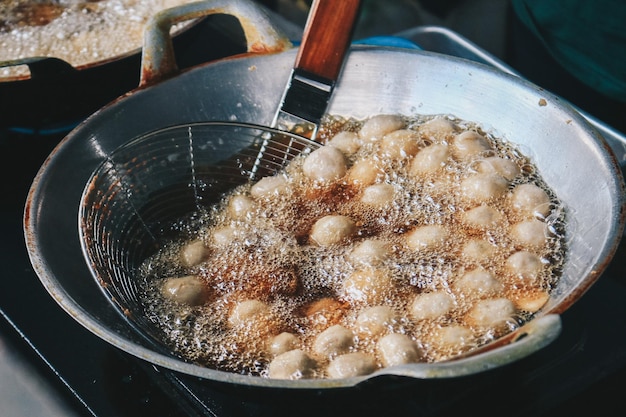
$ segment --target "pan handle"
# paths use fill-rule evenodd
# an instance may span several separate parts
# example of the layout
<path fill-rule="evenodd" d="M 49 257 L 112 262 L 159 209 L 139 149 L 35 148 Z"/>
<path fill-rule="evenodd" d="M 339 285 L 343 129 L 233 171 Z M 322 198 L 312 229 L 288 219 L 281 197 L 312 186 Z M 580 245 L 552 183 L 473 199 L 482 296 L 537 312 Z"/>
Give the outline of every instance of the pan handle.
<path fill-rule="evenodd" d="M 257 5 L 249 0 L 204 0 L 183 5 L 164 10 L 154 15 L 147 24 L 144 33 L 140 81 L 139 87 L 145 87 L 176 75 L 179 71 L 176 61 L 170 29 L 175 24 L 213 14 L 222 14 L 231 15 L 238 19 L 242 27 L 246 40 L 248 53 L 267 53 L 280 52 L 292 47 L 292 43 L 273 26 L 268 15 Z"/>
<path fill-rule="evenodd" d="M 368 377 L 385 374 L 427 379 L 432 378 L 444 378 L 464 376 L 490 370 L 519 360 L 543 348 L 554 341 L 561 333 L 562 325 L 560 316 L 555 314 L 547 314 L 547 315 L 533 319 L 506 338 L 507 344 L 487 345 L 485 350 L 478 352 L 473 352 L 465 357 L 449 361 L 426 364 L 418 363 L 386 368 Z"/>

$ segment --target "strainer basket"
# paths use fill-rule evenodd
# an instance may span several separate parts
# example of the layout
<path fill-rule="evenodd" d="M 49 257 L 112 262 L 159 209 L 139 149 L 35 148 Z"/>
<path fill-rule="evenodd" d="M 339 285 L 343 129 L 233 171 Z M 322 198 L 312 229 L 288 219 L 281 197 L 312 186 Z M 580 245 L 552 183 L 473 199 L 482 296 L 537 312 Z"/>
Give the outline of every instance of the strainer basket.
<path fill-rule="evenodd" d="M 83 254 L 93 276 L 112 303 L 145 336 L 158 340 L 158 332 L 146 316 L 138 297 L 137 270 L 143 261 L 158 250 L 168 240 L 185 237 L 185 227 L 181 227 L 181 218 L 193 220 L 196 214 L 219 201 L 230 190 L 249 181 L 276 173 L 293 157 L 319 147 L 319 143 L 287 132 L 246 124 L 208 122 L 164 128 L 136 138 L 119 147 L 94 171 L 83 192 L 79 212 L 79 232 Z"/>

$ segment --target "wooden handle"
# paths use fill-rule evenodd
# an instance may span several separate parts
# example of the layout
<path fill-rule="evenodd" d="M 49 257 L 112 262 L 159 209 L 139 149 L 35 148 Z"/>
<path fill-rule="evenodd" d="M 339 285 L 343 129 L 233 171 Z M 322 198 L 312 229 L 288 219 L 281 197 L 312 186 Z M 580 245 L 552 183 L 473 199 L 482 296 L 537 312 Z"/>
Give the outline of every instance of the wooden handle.
<path fill-rule="evenodd" d="M 296 58 L 295 68 L 300 69 L 332 81 L 336 81 L 342 66 L 345 54 L 350 44 L 353 31 L 360 7 L 360 0 L 315 0 L 312 5 L 305 28 L 303 39 Z"/>

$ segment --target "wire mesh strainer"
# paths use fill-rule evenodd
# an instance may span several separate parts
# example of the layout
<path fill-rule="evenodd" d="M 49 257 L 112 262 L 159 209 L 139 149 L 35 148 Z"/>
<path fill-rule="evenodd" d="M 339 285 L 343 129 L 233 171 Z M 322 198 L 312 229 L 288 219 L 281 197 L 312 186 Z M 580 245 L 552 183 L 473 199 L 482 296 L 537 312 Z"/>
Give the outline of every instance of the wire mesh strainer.
<path fill-rule="evenodd" d="M 283 131 L 246 124 L 208 122 L 166 128 L 146 134 L 120 146 L 94 172 L 87 184 L 82 195 L 79 213 L 79 232 L 83 252 L 92 273 L 111 301 L 142 330 L 153 334 L 155 330 L 146 317 L 138 297 L 136 279 L 137 269 L 144 260 L 158 250 L 165 241 L 182 237 L 183 230 L 175 226 L 181 218 L 191 218 L 222 199 L 225 193 L 249 181 L 274 174 L 296 155 L 309 152 L 321 145 L 317 142 Z M 264 146 L 263 157 L 257 161 L 260 146 Z"/>

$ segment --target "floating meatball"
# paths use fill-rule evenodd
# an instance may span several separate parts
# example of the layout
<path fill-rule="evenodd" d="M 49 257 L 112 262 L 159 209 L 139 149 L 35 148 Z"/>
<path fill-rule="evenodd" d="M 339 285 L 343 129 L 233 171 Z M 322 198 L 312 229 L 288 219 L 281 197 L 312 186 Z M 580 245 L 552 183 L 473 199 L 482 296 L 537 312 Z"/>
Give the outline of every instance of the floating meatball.
<path fill-rule="evenodd" d="M 393 185 L 386 183 L 379 184 L 375 184 L 371 185 L 364 189 L 363 194 L 360 201 L 371 206 L 383 206 L 388 204 L 393 201 L 395 192 L 395 188 Z"/>
<path fill-rule="evenodd" d="M 433 320 L 446 315 L 447 314 L 452 311 L 455 305 L 453 298 L 445 292 L 441 291 L 434 291 L 436 292 L 422 293 L 418 294 L 414 299 L 409 308 L 409 312 L 412 318 L 417 321 L 426 320 Z"/>
<path fill-rule="evenodd" d="M 299 342 L 298 338 L 295 334 L 287 332 L 283 332 L 271 338 L 270 342 L 268 347 L 271 354 L 276 356 L 286 352 L 291 351 L 297 348 Z"/>
<path fill-rule="evenodd" d="M 223 248 L 227 246 L 233 242 L 237 238 L 238 230 L 234 226 L 228 225 L 227 226 L 219 227 L 213 230 L 211 234 L 212 239 L 212 243 L 219 248 Z"/>
<path fill-rule="evenodd" d="M 487 205 L 481 205 L 463 213 L 462 217 L 464 224 L 474 228 L 483 229 L 492 228 L 501 224 L 504 219 L 504 215 L 496 209 Z"/>
<path fill-rule="evenodd" d="M 365 308 L 358 315 L 355 322 L 355 328 L 361 333 L 370 336 L 377 336 L 389 330 L 397 320 L 396 313 L 392 307 L 379 305 Z"/>
<path fill-rule="evenodd" d="M 474 345 L 475 341 L 475 337 L 472 331 L 468 327 L 461 325 L 454 324 L 452 325 L 439 327 L 434 330 L 429 340 L 434 347 L 445 352 L 449 352 L 453 355 L 465 350 L 469 347 Z"/>
<path fill-rule="evenodd" d="M 194 275 L 171 278 L 165 280 L 161 288 L 161 292 L 164 297 L 178 303 L 185 304 L 193 306 L 200 305 L 207 301 L 210 292 L 206 283 L 200 278 Z"/>
<path fill-rule="evenodd" d="M 389 158 L 393 160 L 399 160 L 406 159 L 413 156 L 419 152 L 419 136 L 416 131 L 408 129 L 399 129 L 386 134 L 382 139 L 380 143 L 380 152 L 385 158 Z"/>
<path fill-rule="evenodd" d="M 503 196 L 508 189 L 508 181 L 500 175 L 491 173 L 477 173 L 479 174 L 472 175 L 463 180 L 460 185 L 463 196 L 468 200 L 472 202 L 486 202 L 497 198 Z"/>
<path fill-rule="evenodd" d="M 463 246 L 462 250 L 462 254 L 464 257 L 477 262 L 481 262 L 486 261 L 496 253 L 496 247 L 487 240 L 483 239 L 471 239 Z"/>
<path fill-rule="evenodd" d="M 417 227 L 410 231 L 405 236 L 405 240 L 407 245 L 410 249 L 418 251 L 421 250 L 429 250 L 435 248 L 444 244 L 448 238 L 449 232 L 445 226 L 441 225 L 426 225 Z"/>
<path fill-rule="evenodd" d="M 316 221 L 312 228 L 310 236 L 314 242 L 321 246 L 327 246 L 340 243 L 355 233 L 357 228 L 355 222 L 347 216 L 337 215 L 327 215 Z"/>
<path fill-rule="evenodd" d="M 299 349 L 295 349 L 278 355 L 270 363 L 268 369 L 270 378 L 275 379 L 284 379 L 295 380 L 312 377 L 314 373 L 316 365 L 316 362 L 303 351 Z"/>
<path fill-rule="evenodd" d="M 521 171 L 519 166 L 512 160 L 496 156 L 492 156 L 481 160 L 478 163 L 478 171 L 482 173 L 495 173 L 510 181 L 519 175 Z"/>
<path fill-rule="evenodd" d="M 359 150 L 361 146 L 361 142 L 359 138 L 357 133 L 348 131 L 341 131 L 334 135 L 327 144 L 327 145 L 335 147 L 340 150 L 346 155 L 351 155 L 355 153 Z"/>
<path fill-rule="evenodd" d="M 545 190 L 534 184 L 528 183 L 517 185 L 511 195 L 511 207 L 525 217 L 545 217 L 551 212 L 550 199 Z"/>
<path fill-rule="evenodd" d="M 237 303 L 232 310 L 228 318 L 228 322 L 232 327 L 236 327 L 244 325 L 248 325 L 255 321 L 267 319 L 271 313 L 269 305 L 259 300 L 246 300 Z"/>
<path fill-rule="evenodd" d="M 416 176 L 431 174 L 440 170 L 443 168 L 450 155 L 448 146 L 444 144 L 433 144 L 419 151 L 412 160 L 409 170 L 410 174 Z"/>
<path fill-rule="evenodd" d="M 416 342 L 406 335 L 398 333 L 392 333 L 382 337 L 377 344 L 377 351 L 381 359 L 382 364 L 386 367 L 411 363 L 419 362 L 422 356 L 422 354 Z"/>
<path fill-rule="evenodd" d="M 352 261 L 357 263 L 361 263 L 373 266 L 377 265 L 381 263 L 390 256 L 392 249 L 391 245 L 388 241 L 373 239 L 364 240 L 354 247 L 349 256 Z"/>
<path fill-rule="evenodd" d="M 347 173 L 348 180 L 353 183 L 358 185 L 367 186 L 375 183 L 380 178 L 381 178 L 384 172 L 380 169 L 379 165 L 374 159 L 369 158 L 367 159 L 363 159 L 356 161 Z"/>
<path fill-rule="evenodd" d="M 350 300 L 360 302 L 365 302 L 371 304 L 376 304 L 384 302 L 390 296 L 394 289 L 393 277 L 385 270 L 378 268 L 370 268 L 356 271 L 344 280 L 343 285 L 343 290 L 346 297 Z"/>
<path fill-rule="evenodd" d="M 443 141 L 450 137 L 454 136 L 457 132 L 458 128 L 456 124 L 450 120 L 442 117 L 435 117 L 419 126 L 418 130 L 424 137 L 438 140 L 439 141 Z"/>
<path fill-rule="evenodd" d="M 355 377 L 369 374 L 375 371 L 377 367 L 375 358 L 363 352 L 354 352 L 341 355 L 332 360 L 327 369 L 328 376 L 335 379 Z"/>
<path fill-rule="evenodd" d="M 312 351 L 321 357 L 332 357 L 346 353 L 354 346 L 354 334 L 348 329 L 340 325 L 333 325 L 316 336 L 312 346 Z"/>
<path fill-rule="evenodd" d="M 482 300 L 475 304 L 469 312 L 466 318 L 469 324 L 482 327 L 495 327 L 505 322 L 513 320 L 516 310 L 512 301 L 506 298 L 496 298 L 490 299 Z"/>
<path fill-rule="evenodd" d="M 191 267 L 199 264 L 206 259 L 210 252 L 209 248 L 206 247 L 203 240 L 197 239 L 185 245 L 184 246 L 181 251 L 181 261 L 184 266 Z"/>
<path fill-rule="evenodd" d="M 455 136 L 452 145 L 453 153 L 455 157 L 462 160 L 477 156 L 482 153 L 491 149 L 491 146 L 489 142 L 485 137 L 478 133 L 473 131 L 466 131 Z"/>
<path fill-rule="evenodd" d="M 243 195 L 236 195 L 228 202 L 228 212 L 231 217 L 236 220 L 241 220 L 245 219 L 252 214 L 256 207 L 256 202 L 251 198 L 247 196 Z"/>
<path fill-rule="evenodd" d="M 536 249 L 542 248 L 546 245 L 548 230 L 547 225 L 542 221 L 535 219 L 524 221 L 514 225 L 511 228 L 511 237 L 517 242 L 523 245 Z"/>
<path fill-rule="evenodd" d="M 503 284 L 496 279 L 490 272 L 482 268 L 478 268 L 464 274 L 458 281 L 456 281 L 454 286 L 456 290 L 461 292 L 466 295 L 482 297 L 488 295 L 493 295 L 503 290 Z"/>
<path fill-rule="evenodd" d="M 347 173 L 347 161 L 343 153 L 337 148 L 330 146 L 325 146 L 317 149 L 307 156 L 302 165 L 302 169 L 305 176 L 314 181 L 325 183 L 341 178 Z"/>
<path fill-rule="evenodd" d="M 386 134 L 404 127 L 405 123 L 404 119 L 400 116 L 396 115 L 378 115 L 371 117 L 363 123 L 358 133 L 359 136 L 362 140 L 371 142 L 379 140 Z"/>
<path fill-rule="evenodd" d="M 518 277 L 524 279 L 535 279 L 543 269 L 544 265 L 540 257 L 532 252 L 524 251 L 518 251 L 507 258 L 506 262 L 506 266 L 509 272 Z"/>
<path fill-rule="evenodd" d="M 531 290 L 529 291 L 520 291 L 512 296 L 513 301 L 517 309 L 526 311 L 534 313 L 541 309 L 548 301 L 551 295 L 546 291 L 540 290 Z"/>
<path fill-rule="evenodd" d="M 262 178 L 253 185 L 250 190 L 251 195 L 256 198 L 270 197 L 270 196 L 279 194 L 287 188 L 288 184 L 287 178 L 282 175 L 276 175 Z"/>

